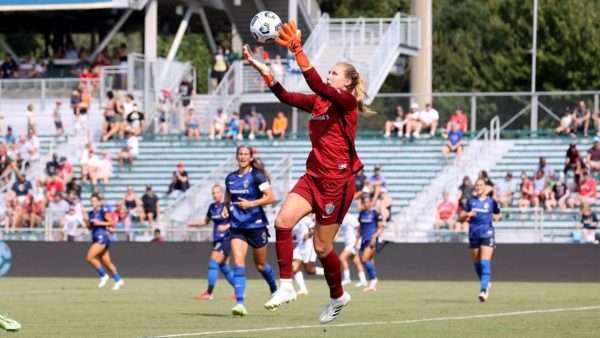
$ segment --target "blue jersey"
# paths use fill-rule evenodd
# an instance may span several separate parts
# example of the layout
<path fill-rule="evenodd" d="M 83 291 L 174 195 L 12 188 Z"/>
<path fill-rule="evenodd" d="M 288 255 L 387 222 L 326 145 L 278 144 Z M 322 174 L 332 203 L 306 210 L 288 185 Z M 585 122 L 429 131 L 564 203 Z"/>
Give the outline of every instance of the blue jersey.
<path fill-rule="evenodd" d="M 464 209 L 465 213 L 473 211 L 477 214 L 469 220 L 469 237 L 477 237 L 484 238 L 493 236 L 493 214 L 499 214 L 500 212 L 497 202 L 490 197 L 487 197 L 482 200 L 477 197 L 471 197 L 466 204 Z"/>
<path fill-rule="evenodd" d="M 209 207 L 207 211 L 206 218 L 211 220 L 214 226 L 213 233 L 213 241 L 221 240 L 229 237 L 229 230 L 223 231 L 218 231 L 220 225 L 229 224 L 229 218 L 222 218 L 222 213 L 224 206 L 224 202 L 214 202 L 209 205 Z"/>
<path fill-rule="evenodd" d="M 457 131 L 450 131 L 448 134 L 448 139 L 452 145 L 456 145 L 464 138 L 464 134 L 459 130 Z"/>
<path fill-rule="evenodd" d="M 371 208 L 371 209 L 361 211 L 359 214 L 360 234 L 362 242 L 369 241 L 372 239 L 373 235 L 377 232 L 378 224 L 380 220 L 380 215 L 375 209 Z"/>
<path fill-rule="evenodd" d="M 239 208 L 237 204 L 241 198 L 250 201 L 260 199 L 263 195 L 260 187 L 266 188 L 269 184 L 265 176 L 256 170 L 251 169 L 245 174 L 241 176 L 237 170 L 229 174 L 226 178 L 226 187 L 231 199 L 230 210 L 230 220 L 232 228 L 250 229 L 254 229 L 266 227 L 269 224 L 265 213 L 262 207 L 254 207 L 246 209 Z"/>

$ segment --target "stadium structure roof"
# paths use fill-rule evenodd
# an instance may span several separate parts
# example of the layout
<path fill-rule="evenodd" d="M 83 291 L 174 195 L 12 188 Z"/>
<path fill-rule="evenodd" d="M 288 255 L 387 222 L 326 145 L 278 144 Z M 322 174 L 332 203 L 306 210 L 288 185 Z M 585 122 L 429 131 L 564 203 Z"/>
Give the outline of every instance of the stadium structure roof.
<path fill-rule="evenodd" d="M 0 11 L 31 11 L 48 10 L 52 11 L 61 10 L 77 10 L 100 9 L 114 9 L 139 8 L 146 1 L 126 0 L 0 0 Z"/>

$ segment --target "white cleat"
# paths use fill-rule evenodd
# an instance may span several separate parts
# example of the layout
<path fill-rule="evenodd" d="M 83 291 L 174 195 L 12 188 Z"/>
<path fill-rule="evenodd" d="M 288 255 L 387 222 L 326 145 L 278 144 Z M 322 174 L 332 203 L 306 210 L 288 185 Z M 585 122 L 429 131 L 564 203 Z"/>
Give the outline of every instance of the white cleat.
<path fill-rule="evenodd" d="M 112 289 L 112 290 L 116 290 L 115 291 L 120 289 L 125 283 L 123 279 L 120 280 L 114 284 L 113 288 Z"/>
<path fill-rule="evenodd" d="M 372 279 L 374 280 L 369 281 L 369 283 L 367 287 L 362 290 L 365 292 L 371 292 L 376 291 L 376 287 L 378 280 L 376 279 Z"/>
<path fill-rule="evenodd" d="M 302 289 L 298 290 L 296 294 L 299 296 L 302 295 L 308 295 L 309 292 L 308 291 L 305 287 L 304 289 Z"/>
<path fill-rule="evenodd" d="M 344 292 L 343 296 L 338 299 L 331 299 L 330 301 L 320 315 L 320 323 L 325 324 L 334 320 L 340 313 L 342 309 L 350 303 L 351 299 L 350 293 Z"/>
<path fill-rule="evenodd" d="M 344 286 L 350 284 L 351 284 L 351 280 L 343 280 L 342 282 L 342 286 Z"/>
<path fill-rule="evenodd" d="M 480 302 L 485 302 L 487 300 L 488 296 L 488 292 L 486 291 L 481 291 L 479 295 L 479 297 L 478 297 Z"/>
<path fill-rule="evenodd" d="M 365 281 L 359 281 L 359 282 L 355 284 L 355 287 L 359 288 L 363 288 L 368 286 L 367 282 Z"/>
<path fill-rule="evenodd" d="M 108 274 L 105 274 L 104 276 L 100 278 L 100 281 L 98 285 L 98 288 L 103 288 L 107 283 L 109 279 L 109 278 Z"/>
<path fill-rule="evenodd" d="M 275 293 L 273 293 L 271 299 L 265 303 L 264 307 L 270 311 L 276 311 L 282 304 L 297 300 L 297 295 L 292 284 L 290 283 L 282 283 Z"/>

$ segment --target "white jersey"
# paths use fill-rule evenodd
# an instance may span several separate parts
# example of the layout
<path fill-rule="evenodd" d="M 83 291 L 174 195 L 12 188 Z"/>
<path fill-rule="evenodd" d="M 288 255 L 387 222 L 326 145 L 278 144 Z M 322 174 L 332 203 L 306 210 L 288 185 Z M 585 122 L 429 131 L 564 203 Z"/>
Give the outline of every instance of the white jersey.
<path fill-rule="evenodd" d="M 307 234 L 309 234 L 311 230 L 314 226 L 314 220 L 310 217 L 305 217 L 299 221 L 293 229 L 293 235 L 295 239 L 296 245 L 293 254 L 293 260 L 299 260 L 305 263 L 312 262 L 316 262 L 316 254 L 314 250 L 313 242 L 312 238 L 305 238 Z"/>
<path fill-rule="evenodd" d="M 345 247 L 353 247 L 356 241 L 356 233 L 357 229 L 360 225 L 359 221 L 353 214 L 347 213 L 344 218 L 342 222 L 341 227 L 342 235 Z"/>

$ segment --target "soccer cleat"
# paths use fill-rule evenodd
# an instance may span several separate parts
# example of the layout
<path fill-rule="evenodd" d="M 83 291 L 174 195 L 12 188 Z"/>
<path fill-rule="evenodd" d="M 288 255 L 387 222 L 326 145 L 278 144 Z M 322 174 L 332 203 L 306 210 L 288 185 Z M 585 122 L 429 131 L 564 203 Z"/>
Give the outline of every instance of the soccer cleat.
<path fill-rule="evenodd" d="M 487 300 L 488 296 L 488 292 L 484 290 L 482 290 L 479 295 L 479 297 L 478 297 L 480 302 L 485 302 Z"/>
<path fill-rule="evenodd" d="M 367 285 L 368 285 L 366 281 L 360 281 L 354 285 L 356 286 L 354 287 L 361 288 L 367 287 Z"/>
<path fill-rule="evenodd" d="M 244 304 L 237 303 L 232 309 L 232 315 L 235 316 L 243 316 L 247 315 L 247 311 L 244 305 Z"/>
<path fill-rule="evenodd" d="M 290 283 L 282 283 L 275 293 L 273 293 L 271 299 L 265 303 L 264 307 L 270 311 L 276 311 L 282 304 L 297 300 L 297 295 L 292 284 Z"/>
<path fill-rule="evenodd" d="M 113 290 L 115 291 L 120 289 L 125 283 L 123 279 L 121 279 L 115 283 L 112 289 Z"/>
<path fill-rule="evenodd" d="M 98 288 L 103 288 L 107 283 L 109 279 L 109 276 L 106 274 L 100 278 L 100 281 L 98 285 Z"/>
<path fill-rule="evenodd" d="M 300 289 L 299 292 L 298 290 L 296 294 L 299 295 L 308 295 L 309 292 L 308 291 L 306 288 L 302 288 L 304 289 Z"/>
<path fill-rule="evenodd" d="M 21 329 L 21 324 L 15 320 L 2 315 L 0 315 L 0 328 L 2 328 L 7 331 L 17 331 Z"/>
<path fill-rule="evenodd" d="M 325 308 L 320 315 L 320 323 L 323 324 L 333 321 L 340 313 L 342 309 L 350 303 L 351 299 L 350 293 L 344 292 L 343 296 L 338 299 L 331 299 L 329 304 L 327 304 Z"/>
<path fill-rule="evenodd" d="M 378 281 L 377 279 L 372 279 L 374 280 L 369 281 L 369 283 L 367 287 L 362 290 L 365 292 L 369 292 L 376 291 L 376 285 Z"/>
<path fill-rule="evenodd" d="M 351 283 L 351 280 L 342 280 L 342 286 L 343 286 L 347 285 Z"/>
<path fill-rule="evenodd" d="M 196 299 L 201 300 L 206 300 L 208 301 L 213 300 L 214 296 L 206 291 L 202 292 L 195 296 Z"/>

